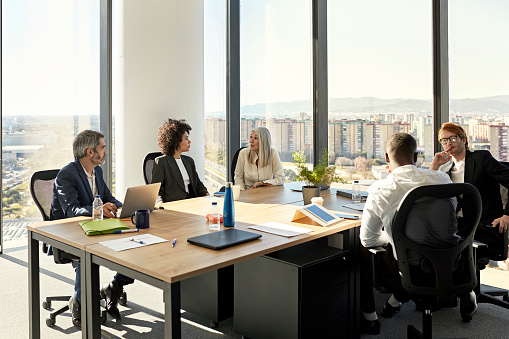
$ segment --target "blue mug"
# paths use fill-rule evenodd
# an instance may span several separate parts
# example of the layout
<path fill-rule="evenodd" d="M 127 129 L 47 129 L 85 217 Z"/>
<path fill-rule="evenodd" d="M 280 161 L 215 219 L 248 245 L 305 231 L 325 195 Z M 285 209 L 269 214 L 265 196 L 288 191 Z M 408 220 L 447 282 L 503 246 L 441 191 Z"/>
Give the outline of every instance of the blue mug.
<path fill-rule="evenodd" d="M 143 209 L 141 210 L 137 210 L 131 214 L 131 221 L 136 227 L 140 229 L 144 229 L 149 228 L 149 215 L 150 211 L 147 209 Z M 135 221 L 132 219 L 135 218 Z"/>

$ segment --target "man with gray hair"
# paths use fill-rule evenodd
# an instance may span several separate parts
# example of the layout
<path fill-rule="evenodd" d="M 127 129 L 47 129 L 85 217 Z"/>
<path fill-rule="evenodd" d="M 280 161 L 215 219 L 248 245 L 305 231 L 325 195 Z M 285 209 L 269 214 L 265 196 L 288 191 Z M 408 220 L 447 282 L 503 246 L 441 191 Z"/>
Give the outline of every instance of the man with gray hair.
<path fill-rule="evenodd" d="M 397 260 L 393 247 L 394 243 L 392 237 L 392 222 L 401 201 L 407 192 L 416 187 L 426 185 L 447 184 L 452 182 L 447 174 L 436 171 L 418 168 L 414 165 L 417 159 L 417 145 L 415 139 L 408 133 L 396 133 L 387 141 L 385 157 L 388 164 L 390 174 L 384 179 L 373 183 L 368 190 L 369 195 L 364 208 L 360 230 L 361 250 L 361 277 L 360 281 L 361 317 L 361 330 L 366 333 L 373 334 L 380 334 L 380 324 L 375 309 L 375 303 L 373 291 L 373 274 L 371 264 L 371 256 L 367 248 L 371 247 L 384 246 L 387 252 L 375 263 L 385 275 L 387 281 L 391 281 L 391 288 L 395 293 L 389 297 L 383 308 L 382 316 L 390 318 L 401 309 L 401 303 L 408 301 L 408 295 L 401 286 Z M 456 244 L 459 238 L 457 234 L 457 222 L 442 224 L 447 229 L 442 229 L 436 234 L 425 234 L 419 235 L 419 242 L 427 245 L 446 246 Z M 475 297 L 473 293 L 460 296 L 460 313 L 473 315 L 477 309 Z M 455 199 L 451 203 L 450 209 L 451 220 L 455 220 Z M 437 234 L 442 234 L 442 238 Z"/>
<path fill-rule="evenodd" d="M 103 203 L 103 214 L 105 218 L 115 218 L 117 210 L 123 204 L 114 198 L 104 181 L 101 166 L 104 162 L 107 152 L 103 134 L 99 132 L 90 130 L 84 130 L 77 135 L 73 142 L 73 152 L 75 160 L 61 169 L 56 178 L 53 190 L 53 195 L 50 212 L 50 219 L 54 220 L 80 216 L 92 216 L 92 206 L 95 196 L 99 195 Z M 131 284 L 135 280 L 117 273 L 113 281 L 101 288 L 101 296 L 106 299 L 108 313 L 119 320 L 120 316 L 117 305 L 124 285 Z M 74 294 L 69 301 L 73 324 L 81 328 L 81 274 L 79 262 L 77 264 Z"/>

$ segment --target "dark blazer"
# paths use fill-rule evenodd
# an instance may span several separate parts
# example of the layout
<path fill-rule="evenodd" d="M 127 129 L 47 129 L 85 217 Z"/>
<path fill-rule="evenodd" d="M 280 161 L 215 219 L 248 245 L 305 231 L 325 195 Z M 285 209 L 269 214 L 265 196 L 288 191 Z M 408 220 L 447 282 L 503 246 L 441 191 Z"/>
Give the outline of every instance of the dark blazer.
<path fill-rule="evenodd" d="M 53 190 L 53 195 L 50 212 L 50 219 L 53 220 L 79 216 L 91 216 L 94 197 L 85 172 L 79 160 L 75 158 L 75 161 L 68 164 L 60 170 L 56 178 Z M 95 169 L 95 176 L 98 193 L 101 197 L 103 203 L 110 202 L 120 208 L 123 204 L 113 197 L 103 178 L 102 168 L 98 165 Z"/>
<path fill-rule="evenodd" d="M 174 201 L 189 198 L 204 196 L 208 193 L 207 189 L 200 180 L 196 170 L 194 161 L 190 156 L 180 155 L 190 179 L 189 190 L 189 194 L 186 192 L 182 175 L 176 161 L 173 156 L 164 155 L 155 159 L 155 161 L 152 173 L 152 183 L 160 182 L 161 184 L 159 195 L 164 202 Z"/>
<path fill-rule="evenodd" d="M 499 218 L 503 215 L 509 215 L 509 205 L 508 203 L 504 211 L 500 193 L 500 185 L 509 188 L 509 167 L 502 164 L 494 158 L 489 151 L 481 150 L 472 152 L 467 150 L 465 160 L 465 165 L 464 182 L 473 184 L 479 191 L 482 201 L 482 212 L 481 221 L 490 223 L 495 219 Z M 442 170 L 450 174 L 452 167 L 452 162 L 444 164 Z"/>

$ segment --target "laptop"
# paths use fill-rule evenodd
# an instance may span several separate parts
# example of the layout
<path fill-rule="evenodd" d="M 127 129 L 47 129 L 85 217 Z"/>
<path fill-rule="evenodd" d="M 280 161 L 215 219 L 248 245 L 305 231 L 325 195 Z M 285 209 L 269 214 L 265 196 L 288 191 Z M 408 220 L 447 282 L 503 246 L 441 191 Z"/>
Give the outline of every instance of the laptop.
<path fill-rule="evenodd" d="M 125 197 L 123 206 L 121 210 L 119 218 L 130 218 L 132 213 L 137 210 L 142 209 L 147 209 L 151 211 L 154 209 L 156 200 L 160 189 L 161 183 L 155 183 L 146 185 L 132 187 L 128 188 Z"/>
<path fill-rule="evenodd" d="M 189 243 L 200 246 L 216 250 L 218 250 L 236 245 L 254 240 L 260 238 L 262 235 L 255 233 L 240 230 L 234 228 L 206 234 L 194 237 L 187 239 Z"/>

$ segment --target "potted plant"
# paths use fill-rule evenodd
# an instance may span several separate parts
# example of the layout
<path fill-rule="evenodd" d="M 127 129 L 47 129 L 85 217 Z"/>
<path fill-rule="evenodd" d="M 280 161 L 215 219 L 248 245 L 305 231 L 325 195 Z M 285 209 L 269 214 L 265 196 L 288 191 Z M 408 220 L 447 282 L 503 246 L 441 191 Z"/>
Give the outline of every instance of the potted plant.
<path fill-rule="evenodd" d="M 319 197 L 321 188 L 317 185 L 321 183 L 329 185 L 333 182 L 344 182 L 344 180 L 335 173 L 336 167 L 334 166 L 329 166 L 328 155 L 327 149 L 324 149 L 323 155 L 317 166 L 310 170 L 307 165 L 307 157 L 303 151 L 294 152 L 292 156 L 297 168 L 297 172 L 296 176 L 299 181 L 304 181 L 307 185 L 302 187 L 303 196 L 305 205 L 310 204 L 312 197 Z"/>

